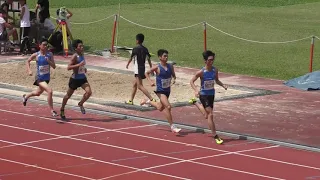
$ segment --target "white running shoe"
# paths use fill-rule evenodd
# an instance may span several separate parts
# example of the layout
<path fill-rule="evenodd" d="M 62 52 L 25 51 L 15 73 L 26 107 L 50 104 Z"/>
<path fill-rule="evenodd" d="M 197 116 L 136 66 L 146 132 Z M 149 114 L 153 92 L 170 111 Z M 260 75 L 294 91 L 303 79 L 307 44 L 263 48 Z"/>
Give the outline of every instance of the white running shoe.
<path fill-rule="evenodd" d="M 174 125 L 171 126 L 171 131 L 175 133 L 179 133 L 181 130 L 182 129 L 178 128 Z"/>

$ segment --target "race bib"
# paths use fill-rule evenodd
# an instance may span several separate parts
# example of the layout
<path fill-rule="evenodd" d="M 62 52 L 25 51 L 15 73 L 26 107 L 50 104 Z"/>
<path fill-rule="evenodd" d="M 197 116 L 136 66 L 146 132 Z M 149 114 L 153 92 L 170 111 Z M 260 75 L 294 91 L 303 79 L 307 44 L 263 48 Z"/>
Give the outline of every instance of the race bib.
<path fill-rule="evenodd" d="M 171 78 L 167 78 L 169 79 L 163 79 L 161 80 L 162 86 L 162 88 L 169 88 L 171 83 Z"/>
<path fill-rule="evenodd" d="M 78 74 L 85 74 L 85 66 L 80 66 L 78 70 Z"/>
<path fill-rule="evenodd" d="M 204 81 L 204 90 L 209 90 L 214 89 L 214 80 L 206 80 L 208 81 Z"/>
<path fill-rule="evenodd" d="M 44 66 L 39 66 L 39 73 L 40 75 L 44 75 L 50 73 L 50 66 L 48 65 L 42 65 Z"/>

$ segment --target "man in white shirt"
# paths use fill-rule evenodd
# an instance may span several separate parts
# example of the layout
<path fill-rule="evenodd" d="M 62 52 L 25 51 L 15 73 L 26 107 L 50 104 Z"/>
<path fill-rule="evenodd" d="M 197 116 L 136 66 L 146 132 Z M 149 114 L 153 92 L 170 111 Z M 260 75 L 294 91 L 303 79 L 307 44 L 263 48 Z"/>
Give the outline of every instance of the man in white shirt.
<path fill-rule="evenodd" d="M 22 40 L 20 47 L 20 53 L 23 53 L 26 45 L 28 50 L 30 53 L 31 51 L 31 45 L 29 39 L 29 33 L 31 25 L 30 18 L 30 13 L 27 3 L 26 5 L 26 0 L 19 0 L 20 5 L 21 3 L 20 20 L 20 26 L 21 30 L 20 32 L 21 42 Z"/>

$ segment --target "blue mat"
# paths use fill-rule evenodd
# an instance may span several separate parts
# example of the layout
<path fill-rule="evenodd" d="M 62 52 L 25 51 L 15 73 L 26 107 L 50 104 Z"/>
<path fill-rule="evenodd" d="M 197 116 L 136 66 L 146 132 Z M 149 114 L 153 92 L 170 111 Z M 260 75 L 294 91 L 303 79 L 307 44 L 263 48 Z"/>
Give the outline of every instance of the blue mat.
<path fill-rule="evenodd" d="M 290 87 L 293 87 L 299 89 L 308 91 L 315 90 L 320 90 L 320 71 L 314 71 L 316 72 L 309 73 L 305 75 L 289 80 L 283 83 L 286 85 Z"/>

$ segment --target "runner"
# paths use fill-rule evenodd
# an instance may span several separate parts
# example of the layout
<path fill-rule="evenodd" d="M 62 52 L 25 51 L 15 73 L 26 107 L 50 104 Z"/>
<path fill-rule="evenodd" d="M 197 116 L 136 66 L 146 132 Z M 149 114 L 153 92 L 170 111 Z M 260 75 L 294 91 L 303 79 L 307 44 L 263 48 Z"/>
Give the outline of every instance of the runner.
<path fill-rule="evenodd" d="M 156 91 L 154 91 L 159 98 L 161 102 L 156 102 L 144 99 L 141 101 L 140 105 L 149 104 L 155 107 L 160 111 L 164 111 L 164 113 L 170 125 L 171 129 L 172 132 L 177 133 L 181 131 L 181 129 L 177 128 L 173 123 L 171 111 L 171 105 L 168 99 L 170 95 L 171 91 L 171 81 L 173 77 L 172 85 L 173 83 L 174 85 L 176 79 L 175 72 L 173 66 L 173 65 L 167 63 L 168 59 L 168 51 L 163 49 L 159 49 L 161 50 L 158 50 L 158 56 L 161 62 L 157 65 L 153 67 L 145 73 L 146 78 L 147 78 L 151 85 L 151 86 L 155 86 L 155 84 L 150 78 L 150 74 L 155 72 L 156 74 Z"/>
<path fill-rule="evenodd" d="M 227 89 L 227 85 L 224 85 L 219 79 L 218 73 L 218 69 L 213 66 L 213 63 L 215 58 L 215 54 L 211 51 L 207 51 L 203 52 L 203 57 L 205 61 L 205 67 L 204 67 L 194 75 L 190 82 L 191 87 L 192 87 L 195 92 L 195 96 L 200 98 L 201 104 L 197 102 L 195 98 L 193 98 L 189 101 L 191 104 L 195 104 L 200 111 L 208 121 L 209 128 L 211 129 L 214 138 L 217 144 L 222 144 L 223 140 L 216 134 L 216 130 L 214 121 L 213 120 L 213 109 L 215 94 L 214 81 L 219 85 L 223 87 L 226 91 Z M 201 81 L 201 87 L 200 92 L 197 88 L 194 83 L 199 77 Z"/>
<path fill-rule="evenodd" d="M 65 112 L 65 104 L 66 106 L 68 100 L 72 95 L 77 88 L 81 87 L 85 92 L 82 99 L 78 104 L 79 107 L 82 114 L 86 114 L 85 109 L 83 106 L 84 102 L 88 100 L 92 93 L 92 91 L 89 83 L 88 83 L 86 75 L 87 69 L 85 68 L 86 62 L 83 54 L 84 48 L 82 40 L 78 39 L 73 41 L 73 46 L 76 52 L 72 57 L 68 65 L 67 69 L 69 70 L 73 70 L 73 73 L 69 81 L 69 89 L 68 89 L 66 94 L 63 99 L 62 104 L 60 111 L 60 117 L 64 120 L 66 119 Z"/>
<path fill-rule="evenodd" d="M 152 64 L 150 58 L 151 56 L 148 50 L 145 46 L 143 46 L 144 39 L 144 35 L 142 34 L 137 34 L 136 36 L 136 40 L 137 46 L 133 48 L 131 56 L 126 66 L 127 70 L 129 66 L 129 65 L 134 58 L 134 67 L 135 81 L 134 79 L 133 87 L 130 100 L 129 100 L 124 103 L 128 104 L 133 105 L 133 100 L 136 94 L 137 89 L 141 90 L 151 101 L 155 101 L 147 90 L 143 85 L 143 84 L 142 80 L 146 78 L 145 75 L 145 61 L 147 57 L 150 68 L 152 68 Z"/>
<path fill-rule="evenodd" d="M 40 42 L 40 50 L 37 52 L 31 55 L 27 61 L 27 70 L 29 75 L 32 76 L 32 72 L 30 68 L 30 65 L 31 61 L 35 60 L 36 62 L 36 72 L 35 81 L 33 85 L 38 86 L 38 88 L 30 93 L 26 95 L 25 93 L 23 96 L 23 105 L 26 106 L 27 102 L 28 99 L 33 96 L 39 96 L 45 91 L 47 92 L 48 96 L 47 100 L 53 117 L 57 116 L 57 114 L 55 110 L 54 112 L 53 105 L 53 97 L 52 99 L 53 93 L 52 88 L 48 85 L 50 81 L 50 68 L 51 66 L 54 70 L 56 67 L 53 55 L 51 52 L 47 51 L 48 41 L 47 39 L 43 38 Z"/>

